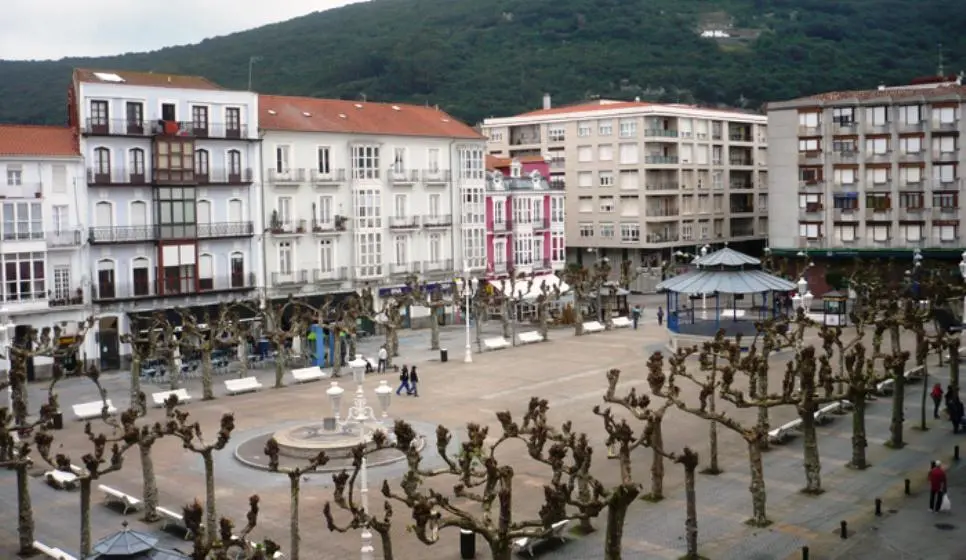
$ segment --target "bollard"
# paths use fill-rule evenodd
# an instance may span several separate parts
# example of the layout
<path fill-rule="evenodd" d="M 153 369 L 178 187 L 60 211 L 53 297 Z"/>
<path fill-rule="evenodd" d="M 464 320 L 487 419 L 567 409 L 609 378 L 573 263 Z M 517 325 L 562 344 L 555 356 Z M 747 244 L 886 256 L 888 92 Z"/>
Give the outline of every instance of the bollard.
<path fill-rule="evenodd" d="M 960 449 L 959 445 L 955 445 L 957 446 L 954 446 L 954 460 L 959 461 L 960 459 Z"/>
<path fill-rule="evenodd" d="M 848 538 L 847 525 L 847 521 L 841 521 L 840 524 L 840 536 L 843 540 Z"/>
<path fill-rule="evenodd" d="M 880 498 L 876 498 L 875 501 L 875 514 L 876 516 L 880 516 L 882 515 L 882 511 L 881 507 L 882 505 L 882 501 Z"/>
<path fill-rule="evenodd" d="M 904 492 L 907 496 L 911 494 L 911 482 L 908 478 L 904 480 Z"/>
<path fill-rule="evenodd" d="M 803 546 L 802 549 L 802 560 L 809 560 L 809 547 L 807 546 Z"/>

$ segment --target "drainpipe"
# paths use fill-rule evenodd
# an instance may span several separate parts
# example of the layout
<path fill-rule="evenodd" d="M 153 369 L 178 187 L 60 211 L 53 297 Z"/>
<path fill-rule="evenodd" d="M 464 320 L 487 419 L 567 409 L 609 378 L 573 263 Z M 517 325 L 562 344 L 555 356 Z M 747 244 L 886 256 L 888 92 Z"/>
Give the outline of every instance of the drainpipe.
<path fill-rule="evenodd" d="M 259 307 L 267 306 L 268 296 L 267 243 L 267 233 L 268 229 L 265 225 L 265 214 L 266 207 L 264 203 L 265 197 L 264 166 L 262 161 L 261 152 L 264 145 L 264 131 L 259 131 L 259 145 L 257 151 L 259 155 L 256 162 L 258 166 L 259 189 L 256 193 L 256 207 L 260 214 L 260 217 L 257 231 L 260 231 L 261 255 L 261 282 L 262 288 L 259 292 Z"/>

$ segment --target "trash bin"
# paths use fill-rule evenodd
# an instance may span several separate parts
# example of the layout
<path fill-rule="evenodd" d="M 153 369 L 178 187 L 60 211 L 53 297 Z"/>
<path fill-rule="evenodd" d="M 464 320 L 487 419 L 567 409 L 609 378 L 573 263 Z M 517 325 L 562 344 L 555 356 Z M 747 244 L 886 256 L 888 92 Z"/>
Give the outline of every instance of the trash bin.
<path fill-rule="evenodd" d="M 63 429 L 63 412 L 58 411 L 53 413 L 51 423 L 53 429 L 58 430 Z"/>
<path fill-rule="evenodd" d="M 461 529 L 460 532 L 460 547 L 461 559 L 466 560 L 475 559 L 475 533 L 469 530 Z"/>
<path fill-rule="evenodd" d="M 440 361 L 444 363 L 449 361 L 448 360 L 448 350 L 445 348 L 441 348 L 440 351 Z"/>

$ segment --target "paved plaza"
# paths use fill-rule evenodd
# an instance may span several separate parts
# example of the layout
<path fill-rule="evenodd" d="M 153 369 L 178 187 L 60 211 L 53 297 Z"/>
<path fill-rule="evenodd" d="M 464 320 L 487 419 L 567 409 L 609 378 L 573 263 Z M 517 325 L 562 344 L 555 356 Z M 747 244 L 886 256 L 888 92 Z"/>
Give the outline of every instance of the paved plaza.
<path fill-rule="evenodd" d="M 813 558 L 963 558 L 963 533 L 958 504 L 966 511 L 966 481 L 961 468 L 949 471 L 954 513 L 937 516 L 927 513 L 922 489 L 929 460 L 937 457 L 950 464 L 954 444 L 966 445 L 966 436 L 952 436 L 948 424 L 930 421 L 934 429 L 922 432 L 910 428 L 919 421 L 919 387 L 907 389 L 907 448 L 894 452 L 883 445 L 888 434 L 889 399 L 880 399 L 869 405 L 867 423 L 871 468 L 861 473 L 844 468 L 850 454 L 850 419 L 846 415 L 819 429 L 825 494 L 814 498 L 798 493 L 804 482 L 800 436 L 765 454 L 769 517 L 776 523 L 763 530 L 744 525 L 751 512 L 745 447 L 738 437 L 720 429 L 723 475 L 698 478 L 699 536 L 702 554 L 713 559 L 800 559 L 802 545 L 810 545 Z M 547 398 L 553 422 L 573 421 L 576 429 L 587 432 L 597 451 L 594 472 L 607 486 L 617 482 L 616 464 L 603 458 L 604 430 L 591 408 L 602 401 L 606 370 L 619 367 L 624 373 L 619 388 L 646 391 L 644 362 L 653 351 L 665 349 L 666 336 L 647 313 L 641 330 L 623 329 L 576 338 L 570 329 L 551 331 L 551 342 L 474 355 L 473 364 L 462 363 L 463 333 L 457 326 L 445 329 L 441 341 L 450 351 L 450 362 L 440 364 L 437 353 L 428 350 L 428 331 L 405 332 L 400 338 L 401 355 L 396 362 L 420 364 L 420 397 L 393 397 L 390 415 L 410 421 L 418 431 L 429 437 L 426 454 L 433 456 L 432 432 L 438 423 L 450 427 L 459 438 L 467 421 L 496 426 L 494 412 L 508 410 L 520 419 L 531 396 Z M 271 389 L 273 371 L 256 371 L 266 388 L 256 393 L 227 397 L 220 377 L 216 384 L 216 401 L 190 403 L 185 408 L 211 437 L 223 412 L 235 412 L 237 425 L 230 445 L 216 457 L 218 513 L 243 523 L 249 494 L 258 493 L 262 500 L 256 538 L 269 537 L 288 549 L 289 492 L 287 478 L 242 466 L 232 453 L 244 439 L 332 416 L 324 382 Z M 683 472 L 667 463 L 664 503 L 638 503 L 632 508 L 624 533 L 625 559 L 678 558 L 684 551 Z M 321 507 L 331 496 L 331 474 L 313 474 L 303 484 L 301 507 L 303 560 L 353 559 L 359 553 L 359 533 L 331 534 L 325 528 Z M 155 445 L 154 455 L 162 506 L 175 510 L 205 493 L 201 458 L 183 450 L 178 442 L 169 438 Z M 78 548 L 78 493 L 54 490 L 34 478 L 31 486 L 39 540 L 75 553 Z M 514 505 L 519 520 L 533 516 L 540 504 L 547 470 L 529 460 L 522 444 L 511 443 L 497 457 L 515 470 Z M 456 531 L 445 531 L 430 551 L 406 530 L 410 516 L 400 504 L 394 504 L 394 549 L 398 559 L 428 557 L 443 560 L 459 558 Z M 690 444 L 706 461 L 708 423 L 671 409 L 665 422 L 665 445 L 672 450 Z M 96 502 L 92 512 L 95 539 L 119 529 L 125 520 L 138 529 L 159 533 L 159 524 L 144 525 L 133 513 L 126 517 Z M 543 556 L 550 559 L 600 558 L 603 538 L 600 530 Z M 110 474 L 102 482 L 136 497 L 142 492 L 137 453 L 128 454 L 123 471 Z M 80 455 L 88 451 L 79 422 L 69 420 L 66 429 L 57 433 L 58 443 L 78 464 Z M 58 388 L 62 407 L 98 398 L 89 380 L 69 380 Z M 128 380 L 126 373 L 104 374 L 104 385 L 117 408 L 127 406 Z M 0 488 L 6 519 L 15 519 L 16 493 L 12 472 L 2 472 Z M 399 462 L 370 470 L 371 487 L 397 483 L 403 468 Z M 9 523 L 0 528 L 0 557 L 11 557 L 15 551 L 16 524 Z M 638 450 L 634 473 L 647 489 L 649 482 L 650 450 Z M 382 378 L 396 384 L 396 375 L 371 375 L 365 382 L 369 395 Z M 773 425 L 795 416 L 789 406 L 772 413 Z M 874 497 L 883 498 L 886 515 L 878 519 L 872 515 Z M 837 531 L 841 520 L 849 521 L 851 538 L 842 542 Z M 166 546 L 188 550 L 188 544 L 172 536 L 163 537 Z M 372 356 L 379 341 L 366 340 L 359 351 Z M 913 497 L 902 494 L 903 478 L 913 479 Z M 31 404 L 37 405 L 45 387 L 31 389 Z M 382 498 L 374 492 L 370 508 L 382 511 Z M 196 398 L 200 397 L 200 381 L 185 385 Z M 482 539 L 477 544 L 477 558 L 489 558 Z M 755 412 L 733 411 L 733 416 L 747 421 Z M 772 383 L 777 384 L 782 366 L 776 359 Z M 947 371 L 932 367 L 938 381 L 945 381 Z M 160 419 L 163 413 L 155 408 L 148 418 Z M 452 482 L 432 484 L 444 491 Z M 499 328 L 490 323 L 487 334 Z"/>

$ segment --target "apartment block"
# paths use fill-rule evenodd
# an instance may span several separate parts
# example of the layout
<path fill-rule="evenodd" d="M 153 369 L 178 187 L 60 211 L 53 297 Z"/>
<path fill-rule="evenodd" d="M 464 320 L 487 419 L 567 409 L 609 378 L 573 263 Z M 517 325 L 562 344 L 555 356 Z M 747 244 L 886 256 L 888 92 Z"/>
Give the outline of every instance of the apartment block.
<path fill-rule="evenodd" d="M 265 256 L 267 288 L 270 299 L 297 295 L 321 300 L 370 286 L 378 299 L 404 289 L 407 278 L 414 274 L 445 291 L 453 278 L 466 265 L 479 273 L 485 268 L 484 173 L 484 139 L 479 133 L 436 108 L 410 105 L 262 95 L 259 100 L 262 146 L 264 197 L 262 218 L 266 226 Z"/>
<path fill-rule="evenodd" d="M 504 157 L 543 156 L 549 160 L 549 185 L 564 190 L 566 202 L 565 230 L 568 259 L 580 261 L 583 253 L 589 252 L 636 262 L 709 243 L 761 243 L 767 232 L 766 116 L 690 106 L 602 100 L 554 108 L 546 95 L 543 109 L 511 117 L 486 119 L 483 124 L 489 154 Z"/>
<path fill-rule="evenodd" d="M 777 252 L 805 252 L 825 258 L 857 255 L 909 258 L 914 249 L 958 259 L 963 243 L 962 171 L 966 160 L 960 138 L 964 130 L 963 117 L 966 89 L 958 77 L 939 77 L 916 80 L 912 85 L 826 93 L 768 105 L 770 205 L 770 247 Z"/>
<path fill-rule="evenodd" d="M 261 269 L 255 237 L 260 228 L 258 102 L 255 93 L 226 90 L 204 78 L 153 73 L 77 70 L 68 93 L 69 124 L 79 138 L 80 152 L 86 161 L 87 220 L 90 268 L 81 273 L 90 280 L 92 304 L 99 317 L 99 355 L 103 367 L 118 367 L 130 350 L 119 342 L 119 334 L 135 328 L 137 319 L 159 308 L 183 307 L 199 313 L 225 300 L 255 297 Z"/>
<path fill-rule="evenodd" d="M 547 162 L 538 157 L 531 157 L 526 163 L 519 158 L 507 159 L 487 156 L 488 171 L 486 201 L 487 243 L 487 279 L 494 280 L 520 276 L 537 277 L 564 269 L 566 253 L 564 230 L 565 224 L 565 199 L 563 189 L 549 182 Z"/>
<path fill-rule="evenodd" d="M 64 335 L 69 337 L 89 314 L 89 272 L 84 267 L 85 237 L 82 230 L 87 222 L 86 193 L 84 186 L 84 168 L 76 137 L 71 129 L 64 127 L 44 126 L 0 125 L 0 232 L 0 291 L 3 307 L 16 325 L 14 339 L 25 336 L 31 328 L 40 329 L 57 325 L 62 326 Z M 28 366 L 29 377 L 44 365 L 39 357 Z M 86 351 L 93 355 L 96 345 L 90 340 Z"/>

